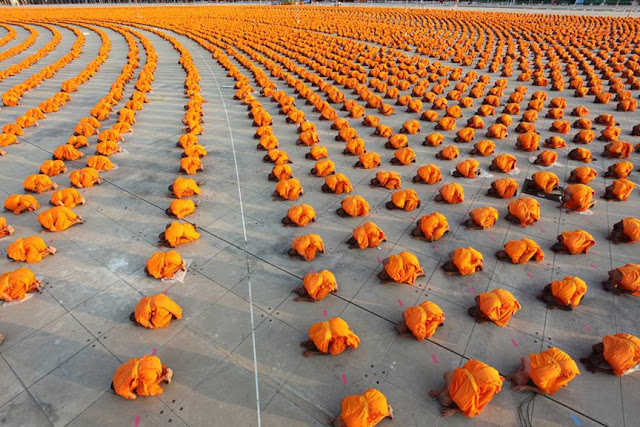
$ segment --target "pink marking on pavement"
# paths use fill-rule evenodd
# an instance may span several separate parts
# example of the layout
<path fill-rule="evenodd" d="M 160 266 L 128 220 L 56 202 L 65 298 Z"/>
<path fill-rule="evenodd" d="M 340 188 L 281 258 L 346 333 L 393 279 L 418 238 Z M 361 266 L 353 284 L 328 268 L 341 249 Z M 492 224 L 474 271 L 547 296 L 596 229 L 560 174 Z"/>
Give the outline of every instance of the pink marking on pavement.
<path fill-rule="evenodd" d="M 50 238 L 49 243 L 53 243 L 54 239 L 51 239 Z"/>
<path fill-rule="evenodd" d="M 511 339 L 511 342 L 515 349 L 516 347 L 516 349 L 519 348 L 519 344 L 517 343 L 515 339 Z"/>
<path fill-rule="evenodd" d="M 381 262 L 381 258 L 379 256 L 375 259 L 377 259 L 377 262 Z"/>
<path fill-rule="evenodd" d="M 489 238 L 491 241 L 495 241 L 495 237 L 494 236 L 490 236 Z"/>
<path fill-rule="evenodd" d="M 597 269 L 598 267 L 596 264 L 592 263 L 590 265 L 592 269 Z"/>
<path fill-rule="evenodd" d="M 438 364 L 439 362 L 438 358 L 433 354 L 431 355 L 433 362 L 434 360 L 434 363 Z"/>
<path fill-rule="evenodd" d="M 434 250 L 438 251 L 439 250 L 439 246 L 437 245 L 435 245 L 434 248 Z"/>
<path fill-rule="evenodd" d="M 341 376 L 341 380 L 344 386 L 345 385 L 347 384 L 347 379 L 346 374 L 342 373 Z"/>
<path fill-rule="evenodd" d="M 155 356 L 157 353 L 157 347 L 153 347 L 152 351 L 152 355 Z"/>
<path fill-rule="evenodd" d="M 531 279 L 533 278 L 533 274 L 531 272 L 527 272 L 526 274 L 528 278 L 529 277 Z"/>
<path fill-rule="evenodd" d="M 403 303 L 402 299 L 398 299 L 397 302 L 400 307 L 404 306 L 403 305 Z"/>
<path fill-rule="evenodd" d="M 140 415 L 136 415 L 134 422 L 134 427 L 138 427 L 139 425 L 140 419 Z"/>
<path fill-rule="evenodd" d="M 475 294 L 476 293 L 476 289 L 475 287 L 471 287 L 469 290 L 469 291 L 471 294 Z"/>
<path fill-rule="evenodd" d="M 167 295 L 168 289 L 165 289 L 162 293 L 165 295 Z"/>
<path fill-rule="evenodd" d="M 588 332 L 591 332 L 591 328 L 585 323 L 582 324 L 584 325 L 582 325 L 584 329 Z"/>
<path fill-rule="evenodd" d="M 323 310 L 323 316 L 326 317 L 328 316 L 328 312 L 325 308 L 325 310 Z"/>
<path fill-rule="evenodd" d="M 316 272 L 316 270 L 312 268 L 310 271 L 310 272 L 315 274 Z"/>

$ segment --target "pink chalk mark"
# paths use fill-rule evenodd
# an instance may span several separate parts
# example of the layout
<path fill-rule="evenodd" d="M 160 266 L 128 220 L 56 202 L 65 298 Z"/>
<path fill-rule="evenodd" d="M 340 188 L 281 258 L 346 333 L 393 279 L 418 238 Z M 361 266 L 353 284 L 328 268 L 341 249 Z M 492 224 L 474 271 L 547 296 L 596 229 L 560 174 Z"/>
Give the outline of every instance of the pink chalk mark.
<path fill-rule="evenodd" d="M 140 419 L 140 415 L 136 415 L 134 422 L 134 427 L 138 427 L 139 425 Z"/>
<path fill-rule="evenodd" d="M 434 360 L 434 363 L 438 364 L 439 362 L 438 358 L 433 354 L 431 355 L 433 362 Z"/>
<path fill-rule="evenodd" d="M 582 325 L 584 329 L 588 332 L 591 332 L 591 328 L 585 323 L 582 324 L 584 325 Z"/>
<path fill-rule="evenodd" d="M 328 316 L 328 312 L 325 308 L 325 310 L 323 310 L 323 316 L 326 317 Z"/>
<path fill-rule="evenodd" d="M 492 242 L 495 241 L 495 237 L 494 236 L 490 236 L 489 238 Z"/>
<path fill-rule="evenodd" d="M 379 256 L 375 259 L 377 259 L 377 262 L 381 262 L 381 258 Z"/>
<path fill-rule="evenodd" d="M 155 356 L 157 353 L 157 347 L 153 347 L 152 351 L 152 355 Z"/>
<path fill-rule="evenodd" d="M 311 271 L 311 273 L 314 273 L 315 275 L 316 271 L 316 270 L 312 268 Z"/>
<path fill-rule="evenodd" d="M 345 384 L 345 387 L 347 383 L 347 379 L 346 374 L 342 373 L 341 376 L 341 380 L 344 386 Z"/>
<path fill-rule="evenodd" d="M 511 342 L 515 349 L 516 347 L 516 349 L 519 348 L 519 344 L 517 343 L 515 339 L 511 339 Z"/>
<path fill-rule="evenodd" d="M 528 278 L 529 277 L 531 279 L 533 278 L 533 274 L 531 272 L 527 272 L 526 274 Z"/>
<path fill-rule="evenodd" d="M 476 289 L 475 287 L 471 287 L 469 290 L 469 291 L 471 294 L 475 294 L 476 293 Z"/>
<path fill-rule="evenodd" d="M 165 295 L 167 295 L 168 289 L 165 289 L 162 293 Z"/>
<path fill-rule="evenodd" d="M 434 248 L 434 250 L 438 251 L 439 249 L 439 245 L 435 245 Z"/>
<path fill-rule="evenodd" d="M 597 269 L 598 267 L 596 264 L 592 263 L 590 265 L 592 269 Z"/>
<path fill-rule="evenodd" d="M 54 239 L 50 239 L 49 242 L 49 243 L 53 243 L 54 241 Z"/>
<path fill-rule="evenodd" d="M 397 302 L 400 307 L 404 306 L 403 305 L 403 303 L 402 299 L 398 299 Z"/>

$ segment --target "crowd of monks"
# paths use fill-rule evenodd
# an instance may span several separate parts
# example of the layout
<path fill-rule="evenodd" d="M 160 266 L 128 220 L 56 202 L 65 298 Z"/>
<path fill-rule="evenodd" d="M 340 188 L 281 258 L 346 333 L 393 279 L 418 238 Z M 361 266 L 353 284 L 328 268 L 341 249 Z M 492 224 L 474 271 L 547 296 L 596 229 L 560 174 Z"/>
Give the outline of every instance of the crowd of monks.
<path fill-rule="evenodd" d="M 7 149 L 28 137 L 28 130 L 62 109 L 105 62 L 112 47 L 104 27 L 123 35 L 128 47 L 127 62 L 107 93 L 74 127 L 66 143 L 57 146 L 35 174 L 25 177 L 24 193 L 6 196 L 3 209 L 14 216 L 34 211 L 43 230 L 59 233 L 86 220 L 73 209 L 86 203 L 84 190 L 103 183 L 103 174 L 117 167 L 111 159 L 123 150 L 125 136 L 134 130 L 137 112 L 148 103 L 158 57 L 144 32 L 151 32 L 173 45 L 184 73 L 184 128 L 177 140 L 176 177 L 167 187 L 171 198 L 165 212 L 171 220 L 159 234 L 161 250 L 149 254 L 144 271 L 156 280 L 174 280 L 188 268 L 179 247 L 200 239 L 198 228 L 188 219 L 197 209 L 203 183 L 194 176 L 203 170 L 207 150 L 201 143 L 204 119 L 199 73 L 189 52 L 173 34 L 184 36 L 211 53 L 212 61 L 234 81 L 234 108 L 246 107 L 267 179 L 274 182 L 273 200 L 290 201 L 281 224 L 302 230 L 291 242 L 288 255 L 305 263 L 327 254 L 322 236 L 312 231 L 317 219 L 315 206 L 304 202 L 305 190 L 291 167 L 302 160 L 290 155 L 280 142 L 270 104 L 274 104 L 306 152 L 309 173 L 320 180 L 320 191 L 341 197 L 335 216 L 364 219 L 374 207 L 357 192 L 346 169 L 338 169 L 335 155 L 354 156 L 353 167 L 375 171 L 369 185 L 389 193 L 385 209 L 412 212 L 426 206 L 409 234 L 425 244 L 447 239 L 453 225 L 438 206 L 466 203 L 464 183 L 487 176 L 487 196 L 504 200 L 507 213 L 501 220 L 526 229 L 545 216 L 539 199 L 553 200 L 566 213 L 587 214 L 604 206 L 597 198 L 622 204 L 634 196 L 638 146 L 627 141 L 640 134 L 640 124 L 623 129 L 638 105 L 632 91 L 640 89 L 640 24 L 638 20 L 590 17 L 555 17 L 428 11 L 367 10 L 365 21 L 350 10 L 313 9 L 292 25 L 290 8 L 242 10 L 249 24 L 221 9 L 210 8 L 196 20 L 193 8 L 178 12 L 154 7 L 144 11 L 144 20 L 137 20 L 124 9 L 76 23 L 37 24 L 51 32 L 52 38 L 42 49 L 0 72 L 0 81 L 32 67 L 54 50 L 62 38 L 56 26 L 69 30 L 77 38 L 67 54 L 1 95 L 4 106 L 18 109 L 23 95 L 57 73 L 82 53 L 85 37 L 79 27 L 93 31 L 102 39 L 99 53 L 79 74 L 63 83 L 59 92 L 1 128 L 0 147 Z M 477 416 L 500 391 L 506 378 L 514 390 L 553 395 L 581 374 L 578 363 L 561 348 L 551 347 L 541 352 L 523 355 L 517 371 L 504 376 L 486 361 L 466 360 L 459 368 L 443 373 L 444 387 L 429 393 L 442 406 L 441 415 Z M 516 265 L 542 262 L 550 252 L 578 257 L 600 243 L 584 229 L 561 229 L 554 245 L 539 245 L 534 236 L 505 242 L 502 249 L 491 255 L 466 245 L 453 249 L 439 264 L 445 275 L 469 276 L 483 271 L 485 255 Z M 10 238 L 7 257 L 30 266 L 0 273 L 0 299 L 7 302 L 23 300 L 28 293 L 42 291 L 35 264 L 58 251 L 39 236 L 16 236 L 9 215 L 0 218 L 0 238 Z M 115 372 L 110 385 L 116 394 L 130 400 L 163 393 L 162 382 L 171 383 L 174 372 L 154 354 L 128 360 Z M 628 333 L 611 333 L 593 345 L 591 353 L 578 360 L 589 372 L 604 372 L 620 376 L 635 371 L 640 363 L 640 339 Z M 344 319 L 333 317 L 311 325 L 301 356 L 336 355 L 357 351 L 361 340 Z M 329 421 L 337 426 L 370 427 L 395 414 L 383 392 L 373 388 L 343 399 L 340 414 Z M 523 306 L 508 289 L 498 288 L 470 297 L 468 313 L 476 322 L 505 327 Z M 435 302 L 427 301 L 406 308 L 395 328 L 398 333 L 422 342 L 436 337 L 440 328 L 455 328 Z M 183 310 L 165 291 L 139 300 L 129 320 L 147 329 L 162 328 L 183 317 Z M 537 298 L 549 309 L 574 310 L 595 284 L 571 275 L 539 286 Z M 426 274 L 416 253 L 399 251 L 380 261 L 379 282 L 412 285 Z M 294 292 L 296 301 L 313 303 L 340 292 L 335 272 L 325 269 L 308 271 Z M 614 268 L 601 280 L 603 289 L 628 298 L 640 296 L 640 263 L 628 263 Z M 352 250 L 375 249 L 388 240 L 384 225 L 367 220 L 344 239 Z M 607 238 L 613 244 L 633 245 L 640 241 L 640 218 L 629 216 L 612 225 Z M 490 205 L 471 209 L 462 225 L 478 230 L 489 230 L 501 221 L 500 212 Z M 19 54 L 35 43 L 39 32 L 29 24 L 18 24 L 30 34 L 19 44 L 0 53 L 0 61 Z M 504 149 L 533 154 L 531 172 L 522 187 L 514 178 L 519 173 L 518 158 Z M 419 134 L 423 147 L 436 147 L 432 158 L 451 163 L 451 173 L 424 159 L 414 137 Z M 327 121 L 335 135 L 333 143 L 320 139 L 318 122 Z M 601 194 L 588 184 L 599 176 L 612 180 Z M 566 181 L 557 176 L 550 168 L 571 161 Z M 418 166 L 407 188 L 400 168 L 414 164 Z M 421 199 L 421 185 L 438 186 L 433 200 Z M 390 127 L 390 116 L 402 113 L 410 116 L 399 128 Z M 83 158 L 94 143 L 95 152 L 81 169 L 70 163 Z M 606 171 L 594 167 L 595 155 L 612 160 Z M 0 41 L 0 47 L 16 37 L 13 21 Z M 588 103 L 609 105 L 607 113 L 591 114 Z M 50 178 L 66 173 L 70 186 L 61 188 Z M 49 209 L 41 209 L 37 195 L 50 193 Z M 125 87 L 136 78 L 129 100 L 125 100 Z M 357 132 L 356 122 L 371 130 L 371 136 Z M 485 29 L 500 23 L 499 37 Z M 549 128 L 541 129 L 539 118 L 552 120 Z M 393 153 L 386 166 L 384 149 Z M 540 130 L 553 134 L 543 141 Z M 142 67 L 139 44 L 146 55 Z M 489 164 L 485 171 L 480 164 L 484 157 Z M 599 38 L 580 30 L 586 26 Z"/>

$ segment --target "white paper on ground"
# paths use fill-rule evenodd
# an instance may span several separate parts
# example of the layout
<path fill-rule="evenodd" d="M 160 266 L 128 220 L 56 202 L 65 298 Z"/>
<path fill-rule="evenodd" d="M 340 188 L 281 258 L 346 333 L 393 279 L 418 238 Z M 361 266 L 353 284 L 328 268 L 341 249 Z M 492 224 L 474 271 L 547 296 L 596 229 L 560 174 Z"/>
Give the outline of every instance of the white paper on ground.
<path fill-rule="evenodd" d="M 548 166 L 539 165 L 535 165 L 535 161 L 537 158 L 537 156 L 533 156 L 528 158 L 529 162 L 540 168 L 545 168 L 554 166 L 555 167 L 563 167 L 563 164 L 556 162 Z"/>
<path fill-rule="evenodd" d="M 33 294 L 29 293 L 21 300 L 15 300 L 11 302 L 4 302 L 2 306 L 3 307 L 11 306 L 12 305 L 16 305 L 24 302 L 33 297 Z"/>
<path fill-rule="evenodd" d="M 172 278 L 166 279 L 162 279 L 160 280 L 164 283 L 177 283 L 175 282 L 183 283 L 187 273 L 188 269 L 192 262 L 192 260 L 190 259 L 184 259 L 184 260 L 186 264 L 186 269 L 175 274 Z"/>
<path fill-rule="evenodd" d="M 515 176 L 513 175 L 518 175 L 520 173 L 520 169 L 516 167 L 515 168 L 508 172 L 507 174 L 510 175 Z"/>
<path fill-rule="evenodd" d="M 476 180 L 481 179 L 493 177 L 493 175 L 483 169 L 478 169 L 479 171 L 479 175 L 478 175 L 474 178 L 463 178 L 467 181 L 471 181 L 472 182 Z M 454 172 L 457 170 L 455 168 L 450 170 L 451 177 L 452 176 L 454 176 Z"/>

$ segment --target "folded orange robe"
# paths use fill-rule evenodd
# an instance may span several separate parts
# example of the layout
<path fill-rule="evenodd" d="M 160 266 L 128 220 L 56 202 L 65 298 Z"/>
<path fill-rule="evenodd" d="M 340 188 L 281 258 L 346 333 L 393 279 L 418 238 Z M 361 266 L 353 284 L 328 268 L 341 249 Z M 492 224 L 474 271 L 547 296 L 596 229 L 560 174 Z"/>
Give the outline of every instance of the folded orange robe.
<path fill-rule="evenodd" d="M 458 271 L 462 275 L 469 275 L 475 273 L 478 266 L 483 268 L 483 255 L 472 247 L 465 248 L 456 248 L 453 253 L 452 261 Z"/>
<path fill-rule="evenodd" d="M 417 340 L 421 341 L 434 335 L 438 326 L 445 321 L 445 315 L 441 308 L 433 302 L 426 301 L 416 306 L 408 307 L 403 314 L 406 326 L 412 333 Z"/>
<path fill-rule="evenodd" d="M 341 403 L 341 412 L 340 417 L 346 427 L 374 427 L 389 415 L 389 406 L 386 397 L 379 391 L 375 389 L 370 389 L 360 395 L 353 395 L 345 397 Z"/>
<path fill-rule="evenodd" d="M 53 189 L 53 182 L 48 175 L 40 174 L 36 174 L 34 175 L 29 175 L 25 180 L 23 186 L 26 191 L 37 193 L 42 193 Z"/>
<path fill-rule="evenodd" d="M 540 207 L 538 201 L 530 197 L 523 197 L 509 203 L 508 208 L 510 214 L 519 220 L 523 227 L 531 225 L 540 219 Z"/>
<path fill-rule="evenodd" d="M 504 139 L 507 135 L 507 127 L 504 125 L 499 123 L 495 123 L 488 128 L 487 135 L 488 137 L 496 139 Z"/>
<path fill-rule="evenodd" d="M 495 289 L 491 291 L 484 293 L 478 295 L 478 309 L 490 320 L 500 327 L 506 326 L 510 319 L 521 307 L 519 303 L 511 293 L 503 289 Z"/>
<path fill-rule="evenodd" d="M 586 211 L 590 206 L 593 196 L 595 196 L 595 191 L 589 186 L 582 184 L 571 184 L 566 187 L 564 191 L 564 195 L 568 195 L 568 199 L 563 201 L 563 207 L 570 210 L 578 212 Z"/>
<path fill-rule="evenodd" d="M 612 171 L 618 179 L 619 178 L 627 178 L 629 174 L 633 171 L 634 167 L 633 163 L 632 163 L 628 161 L 622 161 L 615 163 Z"/>
<path fill-rule="evenodd" d="M 469 214 L 475 225 L 486 229 L 493 227 L 498 218 L 498 212 L 495 208 L 491 207 L 481 207 L 472 210 Z"/>
<path fill-rule="evenodd" d="M 623 227 L 623 234 L 630 239 L 629 243 L 635 243 L 640 242 L 640 219 L 631 217 L 622 219 Z"/>
<path fill-rule="evenodd" d="M 65 230 L 76 224 L 78 217 L 71 209 L 65 206 L 57 206 L 42 212 L 38 216 L 38 220 L 42 227 L 52 232 L 64 231 Z"/>
<path fill-rule="evenodd" d="M 501 178 L 493 181 L 492 185 L 495 189 L 499 197 L 506 199 L 512 198 L 517 192 L 519 187 L 517 181 L 511 178 Z"/>
<path fill-rule="evenodd" d="M 380 183 L 381 186 L 386 188 L 390 190 L 397 189 L 401 189 L 401 178 L 399 174 L 395 172 L 385 171 L 381 171 L 376 173 L 376 178 Z"/>
<path fill-rule="evenodd" d="M 540 353 L 529 353 L 530 367 L 529 377 L 534 384 L 547 395 L 553 395 L 561 388 L 567 385 L 576 376 L 580 374 L 577 364 L 569 355 L 555 347 L 552 347 Z"/>
<path fill-rule="evenodd" d="M 149 329 L 157 329 L 169 326 L 173 317 L 180 320 L 182 317 L 182 308 L 166 295 L 161 293 L 151 297 L 143 297 L 135 307 L 134 314 L 136 322 L 142 326 Z"/>
<path fill-rule="evenodd" d="M 425 145 L 433 147 L 438 146 L 444 141 L 445 137 L 440 133 L 436 132 L 428 135 L 427 136 L 424 141 L 424 145 Z"/>
<path fill-rule="evenodd" d="M 387 263 L 384 267 L 385 272 L 389 275 L 389 277 L 397 283 L 401 283 L 414 284 L 417 278 L 424 275 L 424 271 L 420 265 L 418 258 L 411 253 L 404 251 L 398 254 L 392 255 L 389 258 Z"/>
<path fill-rule="evenodd" d="M 371 169 L 376 167 L 381 164 L 381 159 L 379 154 L 374 152 L 367 152 L 369 153 L 364 153 L 360 155 L 359 160 L 362 165 L 363 169 Z"/>
<path fill-rule="evenodd" d="M 508 173 L 516 167 L 517 160 L 514 156 L 510 154 L 505 153 L 497 156 L 492 160 L 492 165 L 496 167 L 500 171 L 504 173 Z"/>
<path fill-rule="evenodd" d="M 629 197 L 637 185 L 631 181 L 627 179 L 617 179 L 606 189 L 611 189 L 612 194 L 620 201 L 626 201 Z"/>
<path fill-rule="evenodd" d="M 468 178 L 476 178 L 479 167 L 480 166 L 478 161 L 474 159 L 467 159 L 457 164 L 456 169 L 463 177 Z"/>
<path fill-rule="evenodd" d="M 588 253 L 589 248 L 595 245 L 596 242 L 592 235 L 582 230 L 576 230 L 572 231 L 566 231 L 561 234 L 563 241 L 563 243 L 567 249 L 572 255 L 582 253 Z"/>
<path fill-rule="evenodd" d="M 192 199 L 174 199 L 171 203 L 169 209 L 172 215 L 179 219 L 181 219 L 195 212 L 196 206 Z"/>
<path fill-rule="evenodd" d="M 47 251 L 47 246 L 43 239 L 37 236 L 31 236 L 26 238 L 20 238 L 9 245 L 7 249 L 7 255 L 11 260 L 30 263 L 40 262 L 45 257 L 49 255 Z"/>
<path fill-rule="evenodd" d="M 328 151 L 326 147 L 324 146 L 314 145 L 310 150 L 309 152 L 312 159 L 317 160 L 321 158 L 327 158 L 328 156 Z"/>
<path fill-rule="evenodd" d="M 495 147 L 496 147 L 494 142 L 490 140 L 481 140 L 474 144 L 474 147 L 478 152 L 481 156 L 487 156 L 491 155 L 495 151 Z"/>
<path fill-rule="evenodd" d="M 589 150 L 585 148 L 580 147 L 571 151 L 570 153 L 573 157 L 573 160 L 585 162 L 583 163 L 590 163 L 592 159 L 592 155 L 590 151 Z"/>
<path fill-rule="evenodd" d="M 341 173 L 335 173 L 337 174 L 327 176 L 325 179 L 325 183 L 330 190 L 335 194 L 349 193 L 353 191 L 353 187 L 350 182 L 347 176 Z"/>
<path fill-rule="evenodd" d="M 172 222 L 169 227 L 165 231 L 165 240 L 172 248 L 182 244 L 190 243 L 200 238 L 200 234 L 196 232 L 194 227 L 191 223 Z"/>
<path fill-rule="evenodd" d="M 558 156 L 557 152 L 550 150 L 544 150 L 537 156 L 536 160 L 537 164 L 544 166 L 552 166 L 557 160 Z"/>
<path fill-rule="evenodd" d="M 303 204 L 301 205 L 292 206 L 288 211 L 287 216 L 292 222 L 301 227 L 305 226 L 316 218 L 316 213 L 312 206 L 307 204 Z"/>
<path fill-rule="evenodd" d="M 348 348 L 356 349 L 359 345 L 360 341 L 359 337 L 351 330 L 346 322 L 340 318 L 332 318 L 327 321 L 314 323 L 309 329 L 308 334 L 309 338 L 313 341 L 318 350 L 323 353 L 333 355 L 337 355 L 343 352 Z"/>
<path fill-rule="evenodd" d="M 551 292 L 558 304 L 565 306 L 577 307 L 580 303 L 581 300 L 586 293 L 588 288 L 586 283 L 580 278 L 573 276 L 568 276 L 563 279 L 555 281 L 551 283 Z"/>
<path fill-rule="evenodd" d="M 30 195 L 21 195 L 15 194 L 8 196 L 5 200 L 4 209 L 8 211 L 12 211 L 14 214 L 18 215 L 25 211 L 34 211 L 39 209 L 39 204 L 37 200 L 34 196 Z"/>
<path fill-rule="evenodd" d="M 369 203 L 361 196 L 348 196 L 342 201 L 341 206 L 344 211 L 350 216 L 354 217 L 361 216 L 367 216 L 369 212 L 370 208 Z"/>
<path fill-rule="evenodd" d="M 294 239 L 292 243 L 292 248 L 302 257 L 307 261 L 313 260 L 316 256 L 316 252 L 324 253 L 324 244 L 322 239 L 319 235 L 315 234 L 309 234 L 307 235 L 299 236 Z"/>
<path fill-rule="evenodd" d="M 583 166 L 573 169 L 572 172 L 573 176 L 581 183 L 586 185 L 593 179 L 597 177 L 597 172 L 593 169 L 587 166 Z"/>
<path fill-rule="evenodd" d="M 526 132 L 518 135 L 517 140 L 517 147 L 525 151 L 530 152 L 537 150 L 539 147 L 540 135 L 534 132 Z"/>
<path fill-rule="evenodd" d="M 112 382 L 115 393 L 127 399 L 135 400 L 137 396 L 153 396 L 163 394 L 163 388 L 159 385 L 163 376 L 166 375 L 167 369 L 165 365 L 163 365 L 158 357 L 145 355 L 139 359 L 134 358 L 123 364 L 117 369 L 113 377 Z"/>
<path fill-rule="evenodd" d="M 428 184 L 434 184 L 438 182 L 442 181 L 442 174 L 439 168 L 434 164 L 424 165 L 419 167 L 417 171 L 417 176 L 421 179 L 423 183 Z"/>
<path fill-rule="evenodd" d="M 401 148 L 394 152 L 394 158 L 398 160 L 400 164 L 405 165 L 409 165 L 413 162 L 415 162 L 416 156 L 415 152 L 412 148 L 408 147 L 403 147 L 405 148 Z"/>
<path fill-rule="evenodd" d="M 503 379 L 499 374 L 497 370 L 481 362 L 471 359 L 461 368 L 457 368 L 454 370 L 451 382 L 449 386 L 449 394 L 452 400 L 465 416 L 470 418 L 479 414 L 484 408 L 500 391 L 503 383 Z"/>
<path fill-rule="evenodd" d="M 533 174 L 532 177 L 535 184 L 538 189 L 548 194 L 552 193 L 555 188 L 559 185 L 559 179 L 556 174 L 551 172 L 541 171 Z"/>
<path fill-rule="evenodd" d="M 271 162 L 277 165 L 278 164 L 290 163 L 289 157 L 287 153 L 281 150 L 275 149 L 274 150 L 270 150 L 266 153 Z"/>
<path fill-rule="evenodd" d="M 452 145 L 445 147 L 439 152 L 439 157 L 443 160 L 452 160 L 458 157 L 460 153 L 459 149 L 455 146 Z"/>
<path fill-rule="evenodd" d="M 335 276 L 328 270 L 324 270 L 320 272 L 311 272 L 304 276 L 302 284 L 310 297 L 316 301 L 319 301 L 323 299 L 330 293 L 339 290 Z"/>
<path fill-rule="evenodd" d="M 35 274 L 30 270 L 26 268 L 21 268 L 16 270 L 7 272 L 1 275 L 0 276 L 0 299 L 7 301 L 3 296 L 3 294 L 7 294 L 13 301 L 18 301 L 24 299 L 27 293 L 37 290 Z"/>
<path fill-rule="evenodd" d="M 440 188 L 439 193 L 442 197 L 445 202 L 451 204 L 456 204 L 464 202 L 464 191 L 461 185 L 454 183 L 450 183 L 446 184 Z"/>
<path fill-rule="evenodd" d="M 66 167 L 65 163 L 61 160 L 47 160 L 42 163 L 40 167 L 40 171 L 41 173 L 51 177 L 56 176 L 66 171 Z"/>
<path fill-rule="evenodd" d="M 332 160 L 328 159 L 329 158 L 320 160 L 315 163 L 314 167 L 316 171 L 316 176 L 321 177 L 328 177 L 331 173 L 335 172 L 335 164 Z"/>
<path fill-rule="evenodd" d="M 100 182 L 100 177 L 98 172 L 94 169 L 89 167 L 84 168 L 79 170 L 72 171 L 69 175 L 70 181 L 72 185 L 78 188 L 86 188 L 93 187 L 95 184 Z"/>
<path fill-rule="evenodd" d="M 640 264 L 632 264 L 630 263 L 623 266 L 617 268 L 618 272 L 620 272 L 622 276 L 622 281 L 618 284 L 627 291 L 631 292 L 631 295 L 636 296 L 640 296 Z"/>
<path fill-rule="evenodd" d="M 536 242 L 527 238 L 509 241 L 505 244 L 504 249 L 513 264 L 523 264 L 535 257 L 535 261 L 540 262 L 544 260 L 544 253 Z"/>
<path fill-rule="evenodd" d="M 363 225 L 356 227 L 353 231 L 353 237 L 356 241 L 360 249 L 373 248 L 378 247 L 382 242 L 386 241 L 387 237 L 385 233 L 373 222 L 367 221 Z"/>
<path fill-rule="evenodd" d="M 201 194 L 201 190 L 198 186 L 195 180 L 191 178 L 178 177 L 174 181 L 172 185 L 172 191 L 175 197 L 179 199 L 184 197 L 188 197 Z"/>
<path fill-rule="evenodd" d="M 286 200 L 295 200 L 299 198 L 303 193 L 303 189 L 299 181 L 293 177 L 289 179 L 283 180 L 278 182 L 275 187 L 275 191 L 279 194 L 279 196 Z"/>
<path fill-rule="evenodd" d="M 614 335 L 605 335 L 602 340 L 604 347 L 604 351 L 603 355 L 607 363 L 613 368 L 615 375 L 620 376 L 627 374 L 640 363 L 640 339 L 632 335 L 624 333 L 618 333 Z"/>
<path fill-rule="evenodd" d="M 400 190 L 393 192 L 391 200 L 394 206 L 405 211 L 411 211 L 417 208 L 420 203 L 420 199 L 418 195 L 415 191 L 411 189 L 405 190 Z"/>
<path fill-rule="evenodd" d="M 437 241 L 449 230 L 449 226 L 447 218 L 443 215 L 438 212 L 435 212 L 425 216 L 422 216 L 419 220 L 419 226 L 421 231 L 426 239 L 430 241 Z"/>
<path fill-rule="evenodd" d="M 182 258 L 178 252 L 172 250 L 165 252 L 155 252 L 146 263 L 148 274 L 157 279 L 168 279 L 173 278 L 176 273 L 180 268 L 182 264 Z"/>

